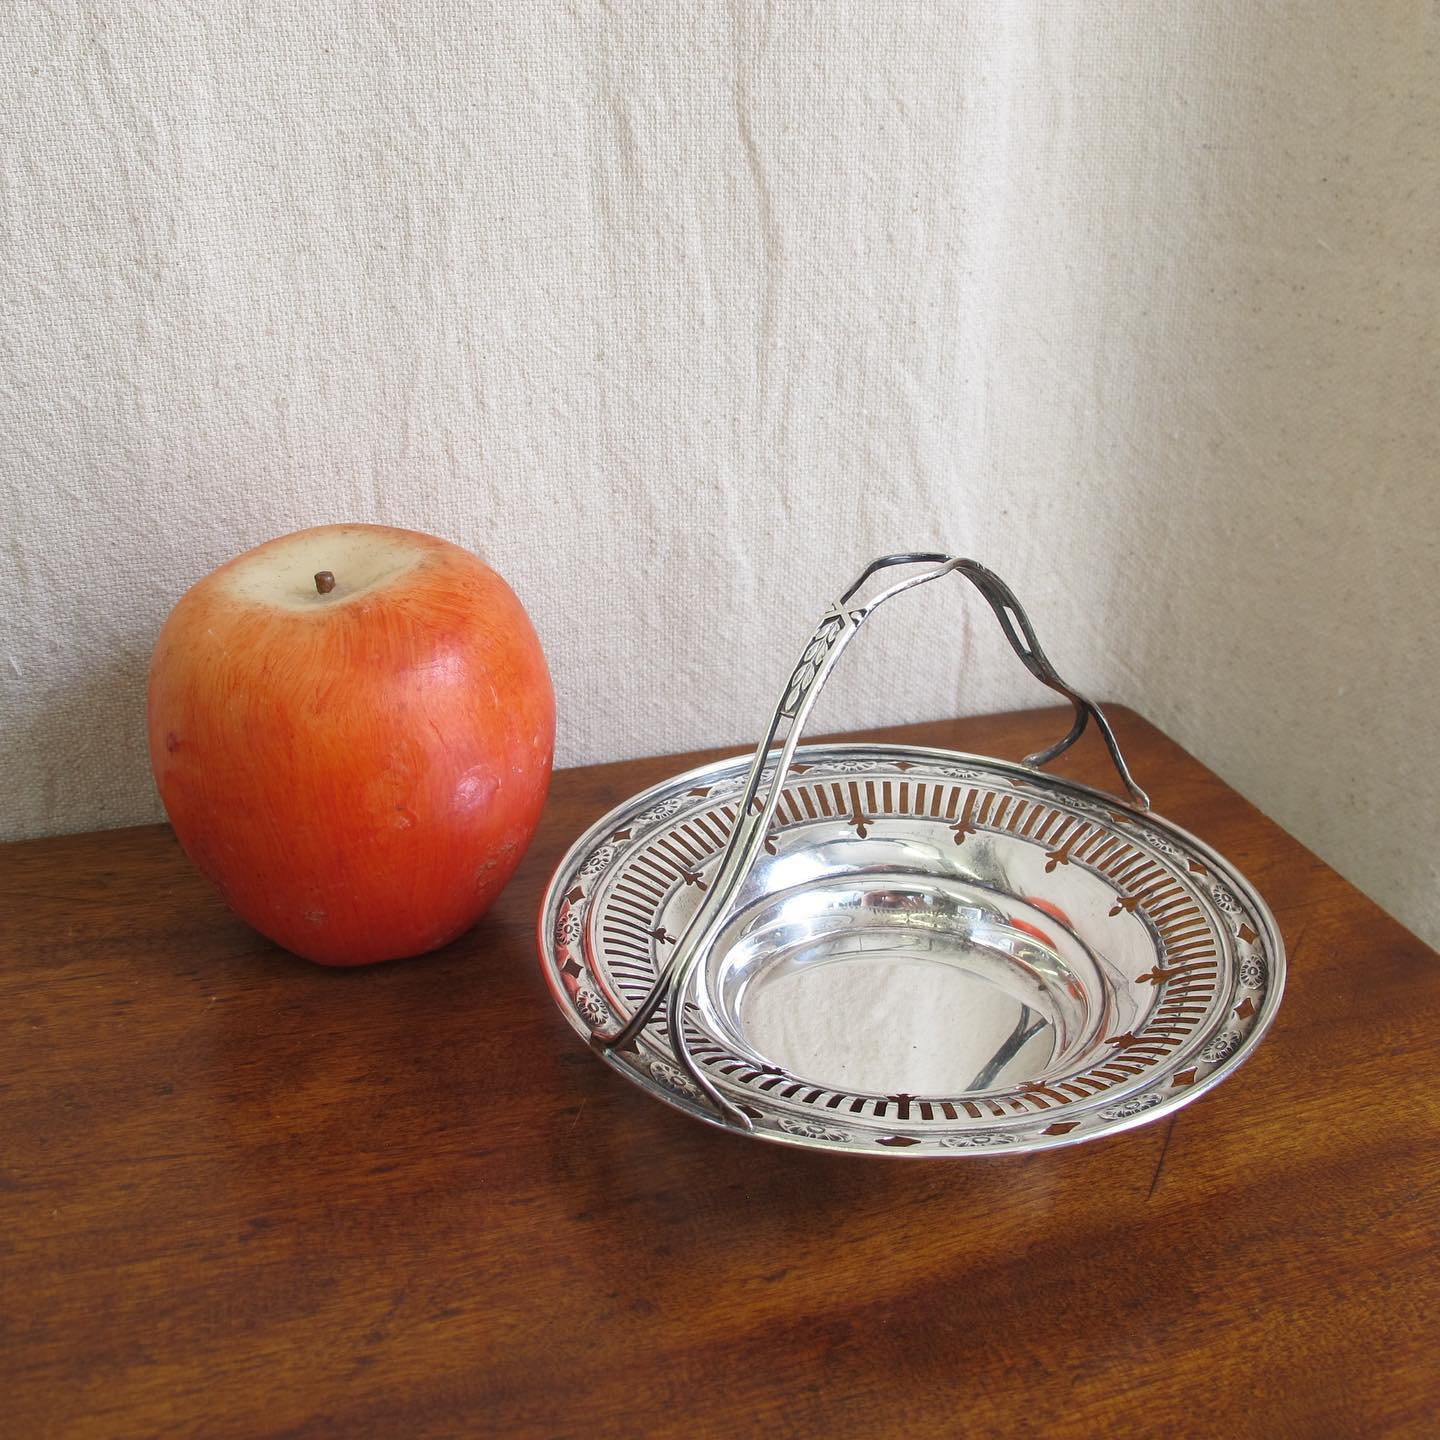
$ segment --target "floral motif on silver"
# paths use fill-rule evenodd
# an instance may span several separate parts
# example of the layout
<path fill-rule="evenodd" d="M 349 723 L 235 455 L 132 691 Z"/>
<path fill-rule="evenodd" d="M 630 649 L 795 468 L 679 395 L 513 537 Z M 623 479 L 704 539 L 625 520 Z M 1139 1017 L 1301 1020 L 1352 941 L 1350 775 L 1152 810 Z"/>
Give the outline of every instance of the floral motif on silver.
<path fill-rule="evenodd" d="M 1153 1091 L 1132 1097 L 1117 1105 L 1101 1111 L 1102 1118 L 1116 1120 L 1124 1119 L 1142 1113 L 1160 1103 L 1163 1097 Z"/>
<path fill-rule="evenodd" d="M 1227 1058 L 1237 1050 L 1241 1043 L 1241 1036 L 1235 1031 L 1226 1031 L 1212 1039 L 1199 1053 L 1199 1059 L 1207 1063 L 1217 1063 Z"/>
<path fill-rule="evenodd" d="M 611 1020 L 611 1012 L 605 1001 L 592 991 L 584 988 L 577 990 L 575 997 L 575 1009 L 592 1029 L 601 1028 Z"/>
<path fill-rule="evenodd" d="M 650 1062 L 649 1068 L 651 1076 L 660 1083 L 679 1094 L 694 1098 L 698 1097 L 699 1092 L 691 1080 L 675 1065 L 667 1061 L 658 1059 Z"/>
<path fill-rule="evenodd" d="M 942 1138 L 940 1143 L 944 1146 L 955 1149 L 991 1148 L 1001 1147 L 1015 1143 L 1018 1137 L 1012 1133 L 1001 1131 L 979 1131 L 974 1133 L 950 1136 Z"/>
<path fill-rule="evenodd" d="M 783 1116 L 777 1121 L 779 1128 L 792 1135 L 835 1142 L 847 1142 L 852 1138 L 850 1132 L 834 1127 L 828 1126 L 821 1121 L 787 1116 Z"/>

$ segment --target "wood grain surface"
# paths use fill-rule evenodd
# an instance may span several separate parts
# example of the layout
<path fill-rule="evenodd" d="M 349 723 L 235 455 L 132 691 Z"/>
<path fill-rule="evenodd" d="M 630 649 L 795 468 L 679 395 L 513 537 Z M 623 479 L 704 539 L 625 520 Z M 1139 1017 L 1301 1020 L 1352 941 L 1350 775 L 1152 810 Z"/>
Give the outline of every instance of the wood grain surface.
<path fill-rule="evenodd" d="M 871 1159 L 793 1151 L 710 1130 L 647 1098 L 588 1054 L 552 1006 L 534 959 L 534 915 L 551 868 L 580 829 L 629 793 L 710 755 L 644 760 L 559 773 L 540 833 L 518 877 L 479 929 L 435 956 L 354 972 L 323 970 L 281 954 L 222 908 L 161 826 L 0 847 L 0 1424 L 6 1436 L 531 1436 L 1186 1435 L 1335 1437 L 1437 1434 L 1440 1195 L 1437 1168 L 1438 957 L 1155 729 L 1120 710 L 1116 727 L 1158 810 L 1211 843 L 1249 875 L 1274 908 L 1291 955 L 1288 991 L 1273 1032 L 1236 1076 L 1167 1121 L 1073 1149 L 1026 1157 Z M 1061 712 L 1043 711 L 903 728 L 888 737 L 1015 757 L 1060 733 Z M 1087 740 L 1064 770 L 1109 785 L 1099 743 Z"/>

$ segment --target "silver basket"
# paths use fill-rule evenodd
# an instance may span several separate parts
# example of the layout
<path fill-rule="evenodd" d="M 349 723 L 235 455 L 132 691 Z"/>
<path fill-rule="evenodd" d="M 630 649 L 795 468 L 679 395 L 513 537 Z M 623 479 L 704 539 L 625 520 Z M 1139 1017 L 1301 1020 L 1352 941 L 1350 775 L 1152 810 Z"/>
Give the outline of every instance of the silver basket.
<path fill-rule="evenodd" d="M 719 762 L 666 781 L 629 799 L 585 832 L 562 860 L 541 905 L 541 963 L 561 1011 L 607 1062 L 650 1093 L 705 1121 L 782 1143 L 874 1154 L 1016 1153 L 1074 1143 L 1164 1116 L 1212 1087 L 1237 1067 L 1273 1021 L 1284 983 L 1284 947 L 1270 911 L 1245 879 L 1199 840 L 1152 814 L 1101 709 L 1059 678 L 1009 586 L 973 560 L 910 553 L 875 560 L 825 614 L 802 653 L 754 757 Z M 1027 670 L 1075 706 L 1069 734 L 1021 764 L 921 747 L 867 744 L 798 747 L 803 727 L 834 664 L 871 614 L 894 596 L 954 572 L 976 585 Z M 1126 800 L 1042 772 L 1094 722 L 1113 760 Z M 856 597 L 880 571 L 924 566 L 860 604 Z"/>

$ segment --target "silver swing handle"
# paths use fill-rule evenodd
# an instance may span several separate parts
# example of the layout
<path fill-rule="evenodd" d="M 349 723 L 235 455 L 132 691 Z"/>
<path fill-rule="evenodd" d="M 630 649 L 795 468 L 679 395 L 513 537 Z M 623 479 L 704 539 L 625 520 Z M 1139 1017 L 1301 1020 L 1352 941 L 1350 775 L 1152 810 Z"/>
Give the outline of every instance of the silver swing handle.
<path fill-rule="evenodd" d="M 956 571 L 974 584 L 997 617 L 1006 638 L 1032 675 L 1071 701 L 1075 713 L 1071 731 L 1053 745 L 1024 759 L 1024 765 L 1039 768 L 1059 757 L 1079 740 L 1093 717 L 1134 809 L 1148 811 L 1150 799 L 1134 780 L 1107 719 L 1099 707 L 1067 684 L 1057 673 L 1039 645 L 1028 617 L 1008 585 L 977 561 L 935 553 L 887 555 L 870 563 L 820 620 L 787 683 L 764 738 L 755 753 L 737 808 L 737 819 L 714 880 L 643 1001 L 618 1033 L 592 1033 L 591 1043 L 603 1051 L 632 1048 L 663 1002 L 667 1003 L 674 1054 L 688 1077 L 730 1124 L 747 1131 L 753 1129 L 751 1119 L 724 1097 L 695 1063 L 683 1030 L 683 1005 L 692 978 L 709 953 L 763 845 L 799 740 L 820 691 L 843 651 L 878 607 L 901 593 Z M 872 576 L 884 569 L 921 564 L 932 567 L 894 583 L 863 605 L 850 603 Z M 767 793 L 760 798 L 762 778 L 776 743 L 780 743 Z"/>

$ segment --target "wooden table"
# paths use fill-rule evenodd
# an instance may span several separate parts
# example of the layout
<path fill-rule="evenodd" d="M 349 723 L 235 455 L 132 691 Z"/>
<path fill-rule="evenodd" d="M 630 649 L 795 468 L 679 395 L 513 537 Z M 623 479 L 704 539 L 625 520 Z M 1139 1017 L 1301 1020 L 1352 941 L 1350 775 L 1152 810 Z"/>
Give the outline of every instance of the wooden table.
<path fill-rule="evenodd" d="M 324 971 L 281 954 L 221 908 L 162 826 L 0 846 L 0 1429 L 9 1436 L 514 1435 L 538 1436 L 1189 1435 L 1288 1437 L 1437 1433 L 1440 1194 L 1436 1160 L 1440 972 L 1437 956 L 1145 721 L 1119 710 L 1116 727 L 1158 810 L 1213 844 L 1251 877 L 1274 908 L 1290 950 L 1290 984 L 1275 1030 L 1234 1078 L 1167 1121 L 1075 1149 L 1020 1158 L 856 1159 L 765 1146 L 695 1124 L 635 1090 L 589 1055 L 554 1010 L 534 960 L 533 922 L 543 884 L 571 837 L 620 798 L 707 755 L 644 760 L 559 773 L 543 826 L 520 874 L 482 926 L 441 954 L 357 972 Z M 1059 733 L 1052 710 L 903 728 L 885 736 L 1016 756 Z M 1108 785 L 1103 751 L 1087 740 L 1067 771 Z"/>

